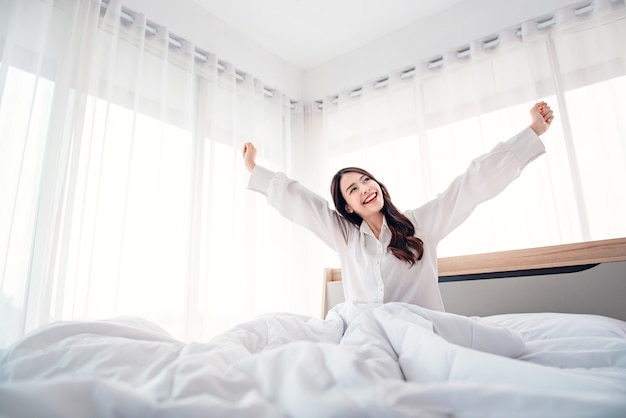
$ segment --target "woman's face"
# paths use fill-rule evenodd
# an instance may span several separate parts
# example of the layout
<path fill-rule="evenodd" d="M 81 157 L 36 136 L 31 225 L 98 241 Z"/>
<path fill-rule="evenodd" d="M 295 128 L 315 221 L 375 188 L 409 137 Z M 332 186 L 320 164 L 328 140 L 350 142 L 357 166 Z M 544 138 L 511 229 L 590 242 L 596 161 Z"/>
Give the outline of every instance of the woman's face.
<path fill-rule="evenodd" d="M 384 200 L 382 191 L 378 183 L 367 175 L 356 172 L 348 172 L 343 174 L 340 180 L 340 186 L 342 195 L 346 202 L 346 210 L 350 213 L 355 213 L 365 220 L 371 215 L 380 212 L 384 205 Z"/>

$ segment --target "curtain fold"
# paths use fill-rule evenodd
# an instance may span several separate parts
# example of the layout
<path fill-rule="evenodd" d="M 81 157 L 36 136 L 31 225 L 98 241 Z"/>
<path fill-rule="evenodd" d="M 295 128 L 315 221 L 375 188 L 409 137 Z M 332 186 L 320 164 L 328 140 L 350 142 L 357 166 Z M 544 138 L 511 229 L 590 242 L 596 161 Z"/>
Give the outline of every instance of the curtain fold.
<path fill-rule="evenodd" d="M 83 0 L 14 0 L 3 3 L 0 108 L 0 191 L 4 197 L 0 203 L 1 341 L 2 346 L 40 325 L 61 319 L 102 319 L 122 315 L 136 315 L 151 319 L 179 338 L 203 340 L 257 314 L 270 310 L 295 310 L 297 306 L 312 310 L 312 293 L 286 284 L 293 275 L 284 255 L 292 245 L 291 228 L 266 208 L 265 202 L 245 191 L 247 176 L 241 156 L 241 146 L 247 139 L 256 141 L 265 163 L 283 171 L 291 165 L 291 101 L 277 91 L 269 98 L 262 83 L 250 75 L 240 76 L 229 63 L 219 63 L 215 54 L 197 54 L 195 45 L 185 40 L 173 44 L 168 28 L 149 23 L 141 13 L 132 13 L 132 19 L 122 18 L 122 1 Z M 276 283 L 286 289 L 282 295 L 271 289 Z M 291 290 L 295 297 L 284 297 Z"/>

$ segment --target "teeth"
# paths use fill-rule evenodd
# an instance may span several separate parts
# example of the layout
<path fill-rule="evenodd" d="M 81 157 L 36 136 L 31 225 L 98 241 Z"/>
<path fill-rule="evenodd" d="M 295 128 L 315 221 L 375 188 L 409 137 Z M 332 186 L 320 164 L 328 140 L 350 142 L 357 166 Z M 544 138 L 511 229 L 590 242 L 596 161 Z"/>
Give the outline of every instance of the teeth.
<path fill-rule="evenodd" d="M 375 192 L 374 194 L 372 194 L 369 198 L 364 201 L 364 204 L 366 204 L 372 201 L 377 195 Z"/>

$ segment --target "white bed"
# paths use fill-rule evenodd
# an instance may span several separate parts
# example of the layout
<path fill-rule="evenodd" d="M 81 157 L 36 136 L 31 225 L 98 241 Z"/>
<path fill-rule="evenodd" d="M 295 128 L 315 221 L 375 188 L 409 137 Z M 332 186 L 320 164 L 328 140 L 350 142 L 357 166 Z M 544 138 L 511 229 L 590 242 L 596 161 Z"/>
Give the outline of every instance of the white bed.
<path fill-rule="evenodd" d="M 97 322 L 65 322 L 46 326 L 0 354 L 0 417 L 238 417 L 374 417 L 435 416 L 482 417 L 522 416 L 537 417 L 626 417 L 626 322 L 599 316 L 548 313 L 500 315 L 478 320 L 452 314 L 439 314 L 408 305 L 353 306 L 344 304 L 333 308 L 326 320 L 286 313 L 268 315 L 240 325 L 206 343 L 185 344 L 170 337 L 155 324 L 131 318 Z"/>
<path fill-rule="evenodd" d="M 183 343 L 172 338 L 158 326 L 136 317 L 93 322 L 61 322 L 42 327 L 0 353 L 0 416 L 5 417 L 331 417 L 504 417 L 622 417 L 626 416 L 626 321 L 599 315 L 545 312 L 537 313 L 512 313 L 475 317 L 430 311 L 416 306 L 398 303 L 380 304 L 339 303 L 330 310 L 324 319 L 290 313 L 274 313 L 252 319 L 204 343 Z"/>

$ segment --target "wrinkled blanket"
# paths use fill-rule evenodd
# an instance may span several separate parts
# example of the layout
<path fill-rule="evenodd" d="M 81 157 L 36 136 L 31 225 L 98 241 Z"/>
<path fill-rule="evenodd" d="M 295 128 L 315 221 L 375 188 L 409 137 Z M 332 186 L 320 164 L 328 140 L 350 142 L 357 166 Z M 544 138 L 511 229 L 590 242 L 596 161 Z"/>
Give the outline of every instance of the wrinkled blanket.
<path fill-rule="evenodd" d="M 12 346 L 0 351 L 0 416 L 7 417 L 361 417 L 500 417 L 504 416 L 559 417 L 626 417 L 626 322 L 599 316 L 549 313 L 535 314 L 511 314 L 480 318 L 441 313 L 403 303 L 373 304 L 344 303 L 332 309 L 326 320 L 290 313 L 267 314 L 235 327 L 205 343 L 186 343 L 176 340 L 154 323 L 137 318 L 119 318 L 105 321 L 59 322 L 40 328 Z"/>

